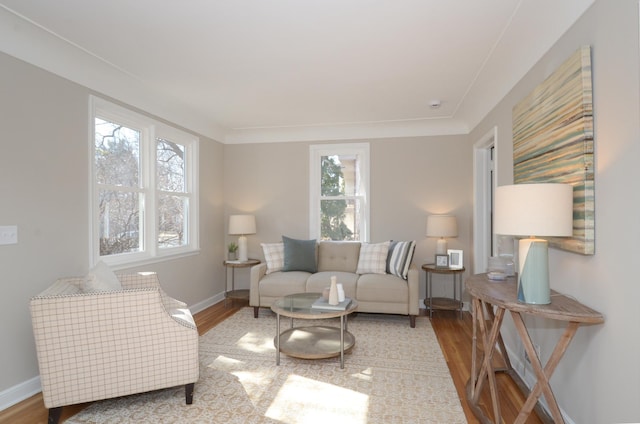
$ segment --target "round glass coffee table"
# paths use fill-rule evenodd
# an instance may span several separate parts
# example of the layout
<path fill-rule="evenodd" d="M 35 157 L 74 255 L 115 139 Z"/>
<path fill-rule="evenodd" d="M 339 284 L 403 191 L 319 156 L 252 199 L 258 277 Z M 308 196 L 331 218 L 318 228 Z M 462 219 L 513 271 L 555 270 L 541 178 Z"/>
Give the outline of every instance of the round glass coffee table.
<path fill-rule="evenodd" d="M 274 342 L 276 349 L 276 365 L 280 365 L 280 352 L 290 356 L 305 359 L 319 359 L 340 356 L 340 368 L 344 369 L 344 353 L 349 351 L 355 344 L 355 338 L 347 329 L 347 316 L 357 309 L 358 303 L 354 300 L 344 309 L 335 310 L 325 309 L 319 309 L 311 306 L 323 295 L 319 293 L 300 293 L 286 296 L 275 301 L 270 308 L 276 313 L 277 319 L 276 335 Z M 293 323 L 294 319 L 315 320 L 334 318 L 340 318 L 340 327 L 317 325 L 294 327 Z M 280 332 L 280 316 L 291 318 L 291 327 L 284 331 Z"/>

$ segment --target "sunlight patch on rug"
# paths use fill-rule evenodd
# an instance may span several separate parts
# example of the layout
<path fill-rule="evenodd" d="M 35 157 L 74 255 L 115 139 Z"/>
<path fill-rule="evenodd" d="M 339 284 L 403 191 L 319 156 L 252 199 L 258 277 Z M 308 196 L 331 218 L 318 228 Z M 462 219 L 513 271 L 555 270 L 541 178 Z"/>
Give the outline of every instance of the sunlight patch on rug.
<path fill-rule="evenodd" d="M 193 405 L 185 405 L 183 386 L 97 402 L 68 420 L 69 424 L 84 424 L 139 423 L 143 424 L 206 423 L 272 424 L 343 423 L 453 424 L 466 423 L 463 410 L 445 360 L 428 318 L 418 317 L 415 328 L 410 328 L 408 317 L 388 315 L 362 314 L 349 320 L 349 330 L 357 340 L 351 352 L 345 355 L 345 368 L 340 370 L 340 358 L 305 360 L 281 355 L 281 365 L 277 367 L 273 340 L 276 333 L 276 317 L 269 309 L 261 309 L 258 320 L 254 318 L 252 308 L 244 308 L 199 338 L 200 377 L 195 386 Z M 339 320 L 301 321 L 302 325 L 339 325 Z"/>
<path fill-rule="evenodd" d="M 336 423 L 351 423 L 355 424 L 367 422 L 368 399 L 366 395 L 333 385 L 295 375 L 290 375 L 267 411 L 265 416 L 279 421 L 294 424 L 319 423 L 331 422 Z M 318 415 L 317 411 L 323 411 L 322 415 Z"/>

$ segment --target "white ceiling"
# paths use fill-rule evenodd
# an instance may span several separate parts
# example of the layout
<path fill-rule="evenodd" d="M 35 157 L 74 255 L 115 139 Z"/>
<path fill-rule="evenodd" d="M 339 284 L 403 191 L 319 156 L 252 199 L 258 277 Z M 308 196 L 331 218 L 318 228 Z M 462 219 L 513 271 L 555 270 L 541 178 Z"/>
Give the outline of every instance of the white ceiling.
<path fill-rule="evenodd" d="M 593 0 L 141 0 L 0 0 L 0 50 L 9 54 L 210 137 L 226 143 L 406 136 L 467 133 L 479 122 L 587 8 Z M 441 100 L 441 108 L 435 109 L 430 106 L 431 100 Z"/>

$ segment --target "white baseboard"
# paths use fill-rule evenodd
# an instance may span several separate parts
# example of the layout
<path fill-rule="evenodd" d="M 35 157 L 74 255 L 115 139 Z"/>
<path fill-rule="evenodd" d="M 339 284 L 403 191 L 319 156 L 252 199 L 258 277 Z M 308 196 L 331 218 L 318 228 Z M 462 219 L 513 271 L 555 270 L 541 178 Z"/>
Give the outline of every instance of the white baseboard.
<path fill-rule="evenodd" d="M 224 300 L 224 293 L 220 293 L 209 298 L 190 306 L 189 309 L 193 315 L 204 310 L 211 306 Z"/>
<path fill-rule="evenodd" d="M 38 376 L 0 392 L 0 411 L 8 408 L 36 394 L 41 392 L 41 386 L 40 377 Z"/>

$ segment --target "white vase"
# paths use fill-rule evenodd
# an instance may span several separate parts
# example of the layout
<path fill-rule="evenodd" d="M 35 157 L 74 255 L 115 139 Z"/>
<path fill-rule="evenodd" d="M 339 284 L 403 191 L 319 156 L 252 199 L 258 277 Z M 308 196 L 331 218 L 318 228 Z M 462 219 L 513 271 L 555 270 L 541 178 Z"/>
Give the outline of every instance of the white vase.
<path fill-rule="evenodd" d="M 342 284 L 338 283 L 337 286 L 338 296 L 338 300 L 339 302 L 343 302 L 345 299 L 345 294 L 344 289 Z"/>
<path fill-rule="evenodd" d="M 329 303 L 331 305 L 335 305 L 339 304 L 338 290 L 337 287 L 337 280 L 335 276 L 331 276 L 331 281 L 328 304 Z"/>

